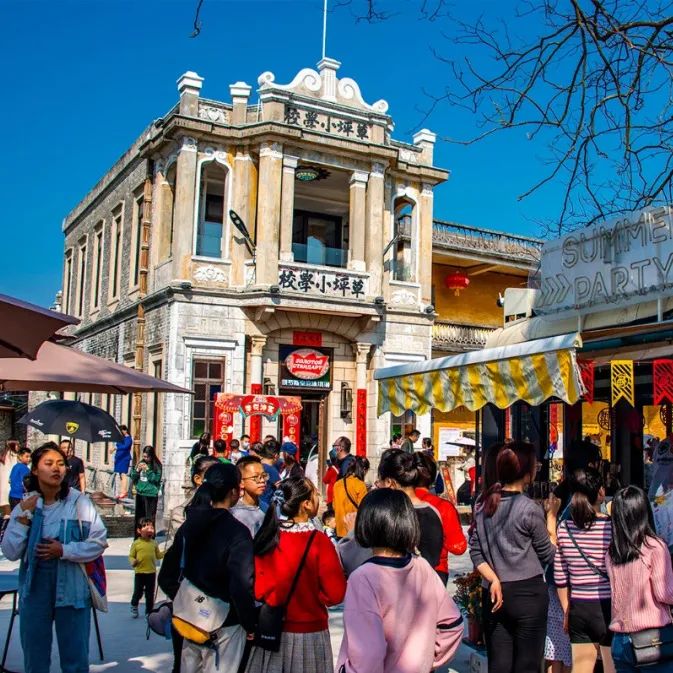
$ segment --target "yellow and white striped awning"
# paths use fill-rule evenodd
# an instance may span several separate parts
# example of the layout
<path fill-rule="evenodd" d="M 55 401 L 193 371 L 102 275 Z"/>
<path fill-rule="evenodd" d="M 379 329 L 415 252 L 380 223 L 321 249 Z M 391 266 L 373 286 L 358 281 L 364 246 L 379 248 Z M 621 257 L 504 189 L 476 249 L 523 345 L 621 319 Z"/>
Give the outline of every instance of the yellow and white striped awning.
<path fill-rule="evenodd" d="M 446 413 L 460 406 L 476 411 L 489 403 L 505 409 L 520 400 L 536 406 L 553 396 L 573 405 L 584 392 L 575 351 L 581 344 L 581 337 L 575 333 L 493 348 L 421 362 L 379 369 L 374 372 L 374 377 L 378 382 L 378 413 L 390 412 L 399 416 L 407 409 L 419 414 L 428 413 L 433 407 Z"/>

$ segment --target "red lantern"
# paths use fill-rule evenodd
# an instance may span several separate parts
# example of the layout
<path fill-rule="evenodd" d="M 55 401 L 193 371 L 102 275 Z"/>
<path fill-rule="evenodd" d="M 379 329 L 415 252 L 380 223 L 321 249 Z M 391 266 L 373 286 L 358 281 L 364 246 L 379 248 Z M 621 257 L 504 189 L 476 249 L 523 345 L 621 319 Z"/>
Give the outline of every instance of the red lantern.
<path fill-rule="evenodd" d="M 449 272 L 445 277 L 445 287 L 454 291 L 455 296 L 460 296 L 460 291 L 466 289 L 470 283 L 470 279 L 465 273 L 458 271 Z"/>

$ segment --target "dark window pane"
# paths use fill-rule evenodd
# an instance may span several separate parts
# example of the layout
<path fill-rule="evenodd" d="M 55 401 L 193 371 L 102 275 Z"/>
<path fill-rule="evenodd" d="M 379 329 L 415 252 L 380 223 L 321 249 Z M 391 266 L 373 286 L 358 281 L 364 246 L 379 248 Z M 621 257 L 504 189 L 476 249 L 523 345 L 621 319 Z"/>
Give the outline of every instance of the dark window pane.
<path fill-rule="evenodd" d="M 198 417 L 203 418 L 206 414 L 206 406 L 205 402 L 196 402 L 195 400 L 193 407 L 193 413 L 194 417 Z"/>
<path fill-rule="evenodd" d="M 194 387 L 194 394 L 195 392 L 194 399 L 197 400 L 206 400 L 206 384 L 195 384 Z"/>
<path fill-rule="evenodd" d="M 210 363 L 209 368 L 209 379 L 221 380 L 223 378 L 222 373 L 222 363 Z"/>
<path fill-rule="evenodd" d="M 209 387 L 210 388 L 209 392 L 209 396 L 208 398 L 211 403 L 213 400 L 213 396 L 217 393 L 223 392 L 222 391 L 222 385 L 211 384 Z"/>
<path fill-rule="evenodd" d="M 208 363 L 201 361 L 196 361 L 194 364 L 194 378 L 207 378 L 208 374 Z"/>
<path fill-rule="evenodd" d="M 204 419 L 194 419 L 192 425 L 192 437 L 197 437 L 201 435 L 205 430 L 206 425 Z"/>

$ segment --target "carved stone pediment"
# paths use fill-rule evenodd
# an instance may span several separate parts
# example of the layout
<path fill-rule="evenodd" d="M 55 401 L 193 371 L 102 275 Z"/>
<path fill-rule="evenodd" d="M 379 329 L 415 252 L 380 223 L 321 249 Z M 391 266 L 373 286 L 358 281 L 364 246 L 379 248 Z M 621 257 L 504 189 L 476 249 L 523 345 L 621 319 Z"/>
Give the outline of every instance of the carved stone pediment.
<path fill-rule="evenodd" d="M 387 115 L 388 109 L 388 104 L 384 99 L 371 104 L 366 103 L 358 85 L 352 78 L 336 78 L 336 72 L 341 64 L 334 59 L 324 58 L 318 64 L 318 71 L 308 68 L 302 69 L 289 84 L 282 84 L 276 83 L 274 74 L 268 71 L 261 74 L 258 80 L 260 94 L 275 90 L 291 93 L 332 103 L 376 114 Z"/>

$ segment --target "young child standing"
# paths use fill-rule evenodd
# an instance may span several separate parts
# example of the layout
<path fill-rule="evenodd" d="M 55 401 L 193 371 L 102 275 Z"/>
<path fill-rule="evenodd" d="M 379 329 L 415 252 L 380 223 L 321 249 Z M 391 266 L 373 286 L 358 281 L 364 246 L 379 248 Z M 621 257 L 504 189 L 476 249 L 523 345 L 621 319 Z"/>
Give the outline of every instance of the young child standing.
<path fill-rule="evenodd" d="M 138 618 L 138 608 L 139 602 L 144 591 L 146 607 L 145 611 L 146 615 L 153 609 L 156 580 L 156 561 L 164 557 L 164 553 L 159 548 L 154 536 L 155 532 L 153 520 L 149 518 L 143 518 L 139 520 L 137 532 L 139 536 L 132 544 L 129 554 L 130 565 L 135 569 L 134 589 L 131 601 L 131 613 L 134 618 Z"/>
<path fill-rule="evenodd" d="M 28 466 L 31 460 L 31 450 L 25 447 L 19 450 L 17 458 L 17 462 L 12 468 L 9 480 L 10 484 L 9 499 L 10 506 L 12 510 L 20 503 L 25 492 L 24 483 L 24 478 L 30 474 L 30 470 Z"/>

